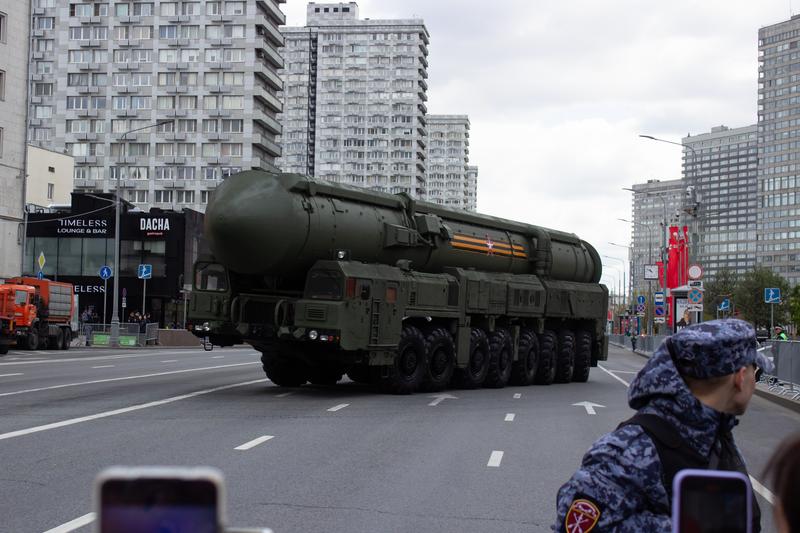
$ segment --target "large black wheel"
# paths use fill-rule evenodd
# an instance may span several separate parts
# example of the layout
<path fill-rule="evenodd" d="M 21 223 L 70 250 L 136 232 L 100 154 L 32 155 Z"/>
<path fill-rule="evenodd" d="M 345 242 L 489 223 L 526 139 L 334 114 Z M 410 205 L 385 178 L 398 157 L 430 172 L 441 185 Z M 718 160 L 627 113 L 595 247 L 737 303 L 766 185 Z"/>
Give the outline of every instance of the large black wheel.
<path fill-rule="evenodd" d="M 426 373 L 425 340 L 420 330 L 413 326 L 404 326 L 392 365 L 388 369 L 388 374 L 382 379 L 382 388 L 387 392 L 395 394 L 410 394 L 418 390 L 421 386 Z"/>
<path fill-rule="evenodd" d="M 539 343 L 539 361 L 534 381 L 536 384 L 545 385 L 549 385 L 554 382 L 556 371 L 556 363 L 557 335 L 551 330 L 546 330 L 538 337 Z"/>
<path fill-rule="evenodd" d="M 513 363 L 512 367 L 510 383 L 514 385 L 522 385 L 524 386 L 532 384 L 534 381 L 539 361 L 539 345 L 537 337 L 533 330 L 525 328 L 521 331 L 518 346 L 518 360 Z"/>
<path fill-rule="evenodd" d="M 279 341 L 273 341 L 260 347 L 262 352 L 261 359 L 264 371 L 267 377 L 276 385 L 284 387 L 297 387 L 306 383 L 307 379 L 307 370 L 304 364 L 289 357 L 289 348 L 286 344 Z"/>
<path fill-rule="evenodd" d="M 506 329 L 498 329 L 489 335 L 490 357 L 489 369 L 483 386 L 494 388 L 501 388 L 506 386 L 510 379 L 513 360 L 513 347 L 511 335 Z"/>
<path fill-rule="evenodd" d="M 571 381 L 573 376 L 575 360 L 575 335 L 571 330 L 561 329 L 558 334 L 557 367 L 555 381 L 558 383 L 567 383 Z"/>
<path fill-rule="evenodd" d="M 432 329 L 425 338 L 426 352 L 426 370 L 421 389 L 428 391 L 441 391 L 449 386 L 455 367 L 455 345 L 451 334 L 443 327 Z"/>
<path fill-rule="evenodd" d="M 59 328 L 57 333 L 54 337 L 49 337 L 48 344 L 53 347 L 53 349 L 59 350 L 63 349 L 64 335 L 64 329 Z"/>
<path fill-rule="evenodd" d="M 39 349 L 40 341 L 38 333 L 34 328 L 27 334 L 25 343 L 27 349 L 31 350 L 35 350 Z"/>
<path fill-rule="evenodd" d="M 9 349 L 9 345 L 5 344 L 0 344 L 0 355 L 4 355 L 8 353 Z"/>
<path fill-rule="evenodd" d="M 488 372 L 490 355 L 488 339 L 484 331 L 474 327 L 471 331 L 468 366 L 464 368 L 457 368 L 454 373 L 453 381 L 456 386 L 466 389 L 473 389 L 482 386 L 486 378 Z"/>
<path fill-rule="evenodd" d="M 578 331 L 576 338 L 576 345 L 574 361 L 574 369 L 572 377 L 572 381 L 579 382 L 584 382 L 588 381 L 591 364 L 592 352 L 592 336 L 590 332 L 586 331 Z"/>
<path fill-rule="evenodd" d="M 63 335 L 62 344 L 60 349 L 65 350 L 69 350 L 71 345 L 72 337 L 72 331 L 68 328 L 63 328 Z"/>

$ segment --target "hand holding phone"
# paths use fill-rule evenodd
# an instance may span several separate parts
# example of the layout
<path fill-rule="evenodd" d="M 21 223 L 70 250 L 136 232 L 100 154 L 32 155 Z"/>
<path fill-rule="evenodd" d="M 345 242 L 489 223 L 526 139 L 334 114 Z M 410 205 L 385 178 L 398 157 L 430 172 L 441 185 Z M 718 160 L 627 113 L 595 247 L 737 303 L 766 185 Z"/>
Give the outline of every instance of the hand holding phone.
<path fill-rule="evenodd" d="M 96 532 L 103 533 L 222 533 L 224 520 L 224 484 L 220 471 L 209 468 L 145 467 L 112 467 L 100 473 L 96 481 L 95 499 L 97 512 Z"/>
<path fill-rule="evenodd" d="M 752 489 L 748 478 L 743 473 L 727 471 L 684 469 L 677 474 L 673 482 L 672 531 L 678 533 L 752 533 Z"/>

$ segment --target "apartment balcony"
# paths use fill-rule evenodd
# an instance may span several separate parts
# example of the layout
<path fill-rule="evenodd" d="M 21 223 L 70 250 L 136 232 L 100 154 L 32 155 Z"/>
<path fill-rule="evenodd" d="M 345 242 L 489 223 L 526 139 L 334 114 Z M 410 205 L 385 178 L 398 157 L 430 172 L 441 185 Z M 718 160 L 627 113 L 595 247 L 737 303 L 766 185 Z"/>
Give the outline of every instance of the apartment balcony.
<path fill-rule="evenodd" d="M 232 92 L 232 87 L 224 85 L 215 85 L 206 87 L 207 91 L 211 94 L 227 94 Z"/>
<path fill-rule="evenodd" d="M 165 115 L 168 117 L 186 117 L 187 115 L 187 110 L 185 109 L 173 109 L 168 111 L 169 112 Z"/>
<path fill-rule="evenodd" d="M 143 21 L 141 16 L 124 16 L 122 17 L 117 18 L 117 21 L 122 24 L 139 24 Z"/>
<path fill-rule="evenodd" d="M 275 90 L 283 90 L 283 82 L 280 76 L 276 73 L 276 69 L 272 66 L 267 64 L 263 61 L 256 61 L 254 68 L 254 74 L 262 79 Z"/>
<path fill-rule="evenodd" d="M 221 14 L 216 15 L 212 15 L 208 17 L 208 20 L 213 23 L 220 23 L 233 22 L 235 18 L 233 15 Z"/>
<path fill-rule="evenodd" d="M 423 126 L 419 125 L 418 125 L 416 129 L 419 134 L 424 137 L 427 136 L 427 131 Z"/>
<path fill-rule="evenodd" d="M 189 92 L 189 88 L 185 86 L 166 86 L 163 91 L 167 93 L 168 94 L 184 94 Z"/>
<path fill-rule="evenodd" d="M 45 80 L 46 75 L 47 76 L 49 80 L 52 76 L 53 75 L 49 75 L 34 73 L 35 74 L 31 74 L 31 80 L 34 81 L 41 81 Z"/>
<path fill-rule="evenodd" d="M 75 113 L 80 117 L 97 117 L 98 115 L 98 110 L 96 109 L 80 109 Z"/>
<path fill-rule="evenodd" d="M 264 15 L 259 13 L 255 16 L 256 29 L 256 33 L 270 43 L 275 46 L 281 47 L 285 45 L 285 38 L 278 30 L 275 24 Z"/>
<path fill-rule="evenodd" d="M 417 106 L 421 113 L 426 114 L 427 114 L 427 108 L 425 104 L 423 103 L 418 103 Z"/>
<path fill-rule="evenodd" d="M 418 73 L 422 79 L 426 79 L 428 78 L 428 74 L 426 69 L 424 69 L 420 68 L 419 70 L 418 68 Z"/>
<path fill-rule="evenodd" d="M 217 132 L 209 133 L 204 136 L 206 139 L 216 141 L 222 141 L 227 142 L 231 140 L 230 134 L 228 134 Z"/>
<path fill-rule="evenodd" d="M 123 40 L 118 40 L 114 41 L 114 45 L 119 48 L 134 47 L 138 46 L 139 41 L 135 40 L 125 39 L 121 39 Z"/>
<path fill-rule="evenodd" d="M 427 69 L 428 65 L 429 67 L 427 59 L 423 56 L 417 56 L 421 64 Z"/>
<path fill-rule="evenodd" d="M 189 68 L 189 63 L 181 62 L 179 63 L 169 63 L 165 64 L 166 68 L 170 70 L 176 70 L 181 71 L 190 69 Z"/>
<path fill-rule="evenodd" d="M 169 23 L 174 24 L 185 23 L 190 21 L 192 16 L 188 15 L 174 15 L 166 17 Z"/>
<path fill-rule="evenodd" d="M 41 96 L 34 96 L 30 97 L 30 103 L 33 104 L 41 104 L 43 101 L 43 97 Z"/>
<path fill-rule="evenodd" d="M 115 109 L 114 113 L 116 117 L 136 117 L 138 113 L 137 110 L 131 109 Z"/>
<path fill-rule="evenodd" d="M 44 122 L 45 119 L 35 118 L 30 118 L 29 121 L 30 126 L 42 126 Z M 47 119 L 49 123 L 49 121 L 51 119 Z"/>
<path fill-rule="evenodd" d="M 276 2 L 269 0 L 256 0 L 256 5 L 260 8 L 271 18 L 275 25 L 285 25 L 286 21 L 285 14 L 281 12 Z"/>
<path fill-rule="evenodd" d="M 257 134 L 253 136 L 252 141 L 253 145 L 259 148 L 264 151 L 268 154 L 274 157 L 280 157 L 281 153 L 281 149 L 280 145 L 263 135 Z"/>
<path fill-rule="evenodd" d="M 424 79 L 420 79 L 416 81 L 418 82 L 418 84 L 422 90 L 426 90 L 428 89 L 428 85 L 426 81 Z"/>
<path fill-rule="evenodd" d="M 424 56 L 428 56 L 429 54 L 429 52 L 427 46 L 424 42 L 420 42 L 419 45 L 420 50 L 423 54 Z"/>
<path fill-rule="evenodd" d="M 99 182 L 94 180 L 82 179 L 73 179 L 73 185 L 75 188 L 86 189 L 92 189 L 99 188 Z"/>
<path fill-rule="evenodd" d="M 79 46 L 82 48 L 98 48 L 104 45 L 104 41 L 92 39 L 93 40 L 82 40 L 78 42 Z"/>
<path fill-rule="evenodd" d="M 187 134 L 183 132 L 174 132 L 176 133 L 172 133 L 165 135 L 166 140 L 179 141 L 185 141 L 187 138 Z"/>
<path fill-rule="evenodd" d="M 253 109 L 252 119 L 261 126 L 273 134 L 280 135 L 282 131 L 280 123 L 273 117 L 267 114 L 263 111 L 259 109 Z"/>
<path fill-rule="evenodd" d="M 186 164 L 187 158 L 183 156 L 168 156 L 161 159 L 165 164 L 184 165 Z"/>
<path fill-rule="evenodd" d="M 88 132 L 82 132 L 84 133 L 79 133 L 75 134 L 75 139 L 81 141 L 90 141 L 97 140 L 97 137 L 98 138 L 96 133 Z"/>
<path fill-rule="evenodd" d="M 139 87 L 129 86 L 119 86 L 115 88 L 117 93 L 124 94 L 135 94 L 139 92 Z"/>
<path fill-rule="evenodd" d="M 94 16 L 88 17 L 77 17 L 81 25 L 90 25 L 101 24 L 105 22 L 106 17 Z"/>
<path fill-rule="evenodd" d="M 231 110 L 223 109 L 215 109 L 207 112 L 210 117 L 230 117 L 232 113 Z"/>
<path fill-rule="evenodd" d="M 115 65 L 118 70 L 127 71 L 131 71 L 136 70 L 137 72 L 140 68 L 140 63 L 136 62 L 138 63 L 128 62 L 130 63 L 119 63 L 115 64 Z"/>
<path fill-rule="evenodd" d="M 169 47 L 185 47 L 189 45 L 189 39 L 181 38 L 177 38 L 179 39 L 167 39 L 166 42 Z M 162 40 L 163 44 L 164 40 Z"/>
<path fill-rule="evenodd" d="M 282 112 L 282 103 L 280 99 L 263 88 L 256 86 L 254 89 L 253 95 L 254 99 L 258 101 L 267 107 L 278 113 Z"/>
<path fill-rule="evenodd" d="M 232 64 L 223 62 L 217 63 L 206 63 L 206 67 L 211 70 L 215 71 L 226 70 L 232 70 L 233 66 Z"/>
<path fill-rule="evenodd" d="M 45 8 L 39 7 L 34 7 L 33 10 L 32 14 L 35 16 L 42 16 L 46 14 L 46 12 Z"/>
<path fill-rule="evenodd" d="M 95 156 L 79 156 L 74 158 L 74 162 L 77 164 L 82 164 L 91 163 L 93 164 L 97 162 L 97 157 Z"/>
<path fill-rule="evenodd" d="M 102 64 L 96 63 L 80 63 L 79 66 L 79 70 L 84 71 L 94 71 L 101 70 L 101 65 Z M 105 65 L 105 64 L 102 65 L 103 69 Z"/>
<path fill-rule="evenodd" d="M 256 45 L 256 55 L 272 64 L 275 68 L 280 69 L 284 67 L 284 63 L 282 57 L 273 46 L 265 41 L 263 41 Z"/>

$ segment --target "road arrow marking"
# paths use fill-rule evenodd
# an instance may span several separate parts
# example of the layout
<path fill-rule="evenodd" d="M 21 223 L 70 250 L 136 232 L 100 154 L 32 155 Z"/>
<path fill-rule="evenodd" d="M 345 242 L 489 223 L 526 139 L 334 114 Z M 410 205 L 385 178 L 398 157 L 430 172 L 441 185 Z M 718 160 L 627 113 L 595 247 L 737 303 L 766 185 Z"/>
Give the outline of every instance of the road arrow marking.
<path fill-rule="evenodd" d="M 587 401 L 571 404 L 574 406 L 583 406 L 586 410 L 587 414 L 592 415 L 596 415 L 595 407 L 606 407 L 603 405 L 597 404 Z"/>
<path fill-rule="evenodd" d="M 437 395 L 433 395 L 429 397 L 434 398 L 436 398 L 435 399 L 427 405 L 431 406 L 436 406 L 444 400 L 447 399 L 459 399 L 456 396 L 448 394 L 441 394 Z"/>

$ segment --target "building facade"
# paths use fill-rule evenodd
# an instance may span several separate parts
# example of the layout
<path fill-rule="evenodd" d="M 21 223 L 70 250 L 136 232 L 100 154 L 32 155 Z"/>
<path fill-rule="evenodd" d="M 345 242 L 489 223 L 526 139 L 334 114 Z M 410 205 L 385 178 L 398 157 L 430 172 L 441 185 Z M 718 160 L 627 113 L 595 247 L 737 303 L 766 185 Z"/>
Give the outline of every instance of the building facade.
<path fill-rule="evenodd" d="M 27 72 L 29 57 L 29 32 L 30 4 L 19 0 L 0 0 L 0 251 L 0 279 L 19 275 L 22 258 L 23 235 L 22 230 L 25 181 L 26 129 L 26 104 L 28 96 Z"/>
<path fill-rule="evenodd" d="M 758 203 L 757 184 L 757 125 L 731 129 L 724 126 L 713 127 L 710 132 L 683 138 L 681 143 L 688 148 L 684 153 L 683 167 L 686 190 L 681 217 L 691 228 L 690 261 L 701 264 L 706 278 L 713 278 L 720 269 L 729 269 L 741 275 L 755 267 L 756 259 L 757 208 Z"/>
<path fill-rule="evenodd" d="M 629 283 L 631 290 L 630 294 L 645 294 L 650 287 L 645 277 L 645 265 L 654 265 L 661 260 L 661 255 L 668 229 L 664 225 L 666 221 L 667 226 L 679 222 L 679 215 L 682 209 L 685 192 L 685 180 L 678 179 L 669 181 L 649 180 L 645 183 L 633 185 L 632 206 L 632 229 L 630 255 L 629 260 L 633 268 Z M 658 285 L 658 281 L 653 281 L 654 287 Z"/>
<path fill-rule="evenodd" d="M 475 211 L 475 203 L 477 184 L 477 166 L 469 166 L 469 145 L 470 123 L 468 115 L 428 115 L 428 135 L 426 142 L 428 154 L 426 178 L 426 200 L 437 204 L 456 209 Z"/>
<path fill-rule="evenodd" d="M 119 179 L 126 198 L 140 207 L 204 209 L 212 190 L 229 174 L 253 168 L 270 169 L 281 150 L 275 139 L 281 129 L 276 117 L 282 106 L 277 92 L 283 87 L 277 71 L 284 64 L 279 52 L 284 40 L 277 27 L 286 20 L 278 5 L 284 0 L 134 1 L 86 1 L 34 0 L 30 41 L 32 49 L 29 141 L 39 147 L 66 152 L 75 157 L 75 188 L 81 190 L 111 191 Z"/>
<path fill-rule="evenodd" d="M 46 207 L 54 204 L 59 205 L 69 205 L 71 201 L 71 194 L 73 190 L 74 158 L 70 155 L 27 145 L 28 178 L 25 203 L 29 206 L 29 210 L 39 207 Z"/>
<path fill-rule="evenodd" d="M 756 260 L 759 265 L 770 268 L 794 285 L 800 282 L 800 176 L 800 99 L 800 53 L 797 46 L 800 41 L 800 16 L 794 16 L 789 20 L 759 29 L 758 52 L 759 56 L 758 103 L 757 239 Z"/>
<path fill-rule="evenodd" d="M 308 3 L 306 27 L 284 27 L 286 67 L 281 74 L 284 83 L 281 145 L 283 153 L 276 163 L 284 171 L 311 175 L 321 179 L 393 193 L 403 192 L 420 199 L 425 198 L 427 118 L 427 62 L 429 35 L 423 21 L 418 19 L 376 20 L 360 19 L 356 2 L 316 4 Z"/>

